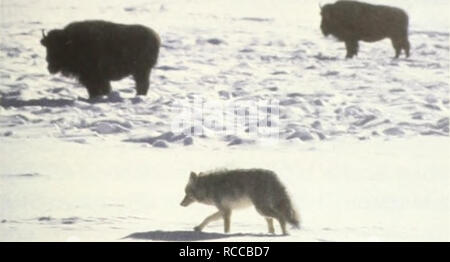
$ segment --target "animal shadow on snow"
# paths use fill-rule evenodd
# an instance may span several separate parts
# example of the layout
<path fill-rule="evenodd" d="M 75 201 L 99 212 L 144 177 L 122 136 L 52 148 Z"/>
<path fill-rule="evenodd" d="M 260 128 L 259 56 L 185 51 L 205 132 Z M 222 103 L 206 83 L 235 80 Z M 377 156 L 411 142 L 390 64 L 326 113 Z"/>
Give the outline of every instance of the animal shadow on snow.
<path fill-rule="evenodd" d="M 190 231 L 166 231 L 156 230 L 158 231 L 140 232 L 133 233 L 121 239 L 147 240 L 162 241 L 198 241 L 215 240 L 234 237 L 282 237 L 282 235 L 259 234 L 245 233 L 226 234 L 220 233 L 214 233 Z"/>
<path fill-rule="evenodd" d="M 13 107 L 18 108 L 32 106 L 48 107 L 53 108 L 69 106 L 75 106 L 75 103 L 78 101 L 84 102 L 89 104 L 112 103 L 119 103 L 125 100 L 121 98 L 116 96 L 110 96 L 103 98 L 103 97 L 92 99 L 88 99 L 80 97 L 76 100 L 70 99 L 51 99 L 43 98 L 37 99 L 23 100 L 15 98 L 0 98 L 0 106 L 7 108 Z M 140 102 L 139 98 L 132 98 L 129 100 L 133 103 L 138 103 Z"/>
<path fill-rule="evenodd" d="M 75 101 L 74 100 L 64 99 L 48 99 L 44 98 L 40 99 L 22 100 L 17 99 L 13 98 L 4 98 L 0 99 L 0 105 L 6 108 L 11 107 L 15 107 L 17 108 L 31 106 L 52 107 L 56 107 L 73 106 Z"/>

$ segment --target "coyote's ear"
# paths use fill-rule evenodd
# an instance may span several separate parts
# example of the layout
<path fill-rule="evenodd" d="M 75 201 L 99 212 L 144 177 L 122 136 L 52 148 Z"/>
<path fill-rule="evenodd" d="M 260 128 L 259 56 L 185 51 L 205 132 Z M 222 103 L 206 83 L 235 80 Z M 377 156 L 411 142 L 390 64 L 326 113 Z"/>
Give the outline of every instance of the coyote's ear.
<path fill-rule="evenodd" d="M 197 177 L 196 173 L 191 171 L 190 176 L 190 180 L 195 180 Z"/>

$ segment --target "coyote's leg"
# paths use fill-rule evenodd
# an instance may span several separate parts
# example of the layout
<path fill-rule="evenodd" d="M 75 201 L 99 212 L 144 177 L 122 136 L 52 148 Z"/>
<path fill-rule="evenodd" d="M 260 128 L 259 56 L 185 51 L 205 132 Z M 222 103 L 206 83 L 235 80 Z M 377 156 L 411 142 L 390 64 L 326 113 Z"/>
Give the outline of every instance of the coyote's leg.
<path fill-rule="evenodd" d="M 279 223 L 282 230 L 283 235 L 288 235 L 288 233 L 286 229 L 286 223 L 284 219 L 285 218 L 280 218 L 282 217 L 278 218 Z"/>
<path fill-rule="evenodd" d="M 268 226 L 268 231 L 270 234 L 274 234 L 275 232 L 274 226 L 273 223 L 273 218 L 268 217 L 264 218 L 266 219 Z"/>
<path fill-rule="evenodd" d="M 229 233 L 230 229 L 230 222 L 231 214 L 231 210 L 227 209 L 222 211 L 222 215 L 224 220 L 224 231 L 225 233 Z"/>
<path fill-rule="evenodd" d="M 194 228 L 195 231 L 202 231 L 202 230 L 205 226 L 211 222 L 219 219 L 222 218 L 222 212 L 220 211 L 217 212 L 211 215 L 204 219 L 204 221 L 199 225 L 195 227 Z"/>

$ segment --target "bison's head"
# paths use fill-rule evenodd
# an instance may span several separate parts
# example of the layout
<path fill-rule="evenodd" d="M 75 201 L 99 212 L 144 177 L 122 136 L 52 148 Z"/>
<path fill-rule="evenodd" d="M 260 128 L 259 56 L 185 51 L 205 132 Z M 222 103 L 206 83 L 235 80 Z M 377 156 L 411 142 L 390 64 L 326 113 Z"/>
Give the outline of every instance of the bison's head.
<path fill-rule="evenodd" d="M 326 6 L 321 7 L 321 14 L 322 18 L 321 25 L 321 30 L 324 35 L 327 36 L 332 33 L 333 29 L 332 30 L 333 26 L 334 23 L 332 13 L 332 5 L 330 4 L 324 5 Z"/>
<path fill-rule="evenodd" d="M 51 74 L 57 73 L 63 69 L 65 62 L 65 58 L 67 55 L 67 49 L 71 42 L 67 35 L 66 35 L 65 31 L 61 30 L 51 30 L 46 36 L 43 30 L 43 37 L 40 42 L 47 50 L 47 54 L 46 59 L 48 63 L 48 69 Z"/>

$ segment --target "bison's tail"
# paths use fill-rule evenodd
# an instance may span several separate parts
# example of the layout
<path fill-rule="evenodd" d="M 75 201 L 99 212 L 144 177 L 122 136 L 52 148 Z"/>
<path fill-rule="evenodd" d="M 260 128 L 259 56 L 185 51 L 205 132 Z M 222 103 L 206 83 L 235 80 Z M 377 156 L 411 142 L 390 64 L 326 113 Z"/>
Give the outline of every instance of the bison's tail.
<path fill-rule="evenodd" d="M 152 67 L 156 65 L 158 61 L 160 46 L 161 48 L 161 40 L 160 35 L 156 32 L 154 32 L 155 40 L 156 38 L 156 43 L 155 58 L 153 62 L 153 66 Z"/>

